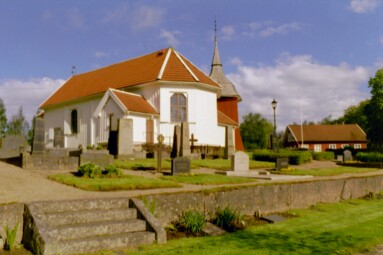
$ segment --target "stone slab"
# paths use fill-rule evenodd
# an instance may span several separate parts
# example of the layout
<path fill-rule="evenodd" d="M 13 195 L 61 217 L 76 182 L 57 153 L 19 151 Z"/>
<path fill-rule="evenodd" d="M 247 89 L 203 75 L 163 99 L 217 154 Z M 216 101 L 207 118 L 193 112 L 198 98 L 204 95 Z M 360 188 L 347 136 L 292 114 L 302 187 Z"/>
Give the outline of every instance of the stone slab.
<path fill-rule="evenodd" d="M 231 156 L 231 169 L 236 172 L 248 172 L 249 170 L 249 156 L 245 153 L 241 151 L 238 151 Z"/>
<path fill-rule="evenodd" d="M 209 236 L 217 236 L 222 235 L 226 233 L 226 231 L 213 224 L 209 222 L 206 222 L 202 230 L 203 233 Z"/>
<path fill-rule="evenodd" d="M 286 218 L 279 215 L 269 215 L 261 217 L 262 220 L 265 220 L 270 223 L 276 223 L 286 220 Z"/>
<path fill-rule="evenodd" d="M 278 171 L 280 171 L 282 169 L 287 169 L 289 166 L 289 159 L 287 158 L 277 158 L 276 161 L 275 169 Z"/>

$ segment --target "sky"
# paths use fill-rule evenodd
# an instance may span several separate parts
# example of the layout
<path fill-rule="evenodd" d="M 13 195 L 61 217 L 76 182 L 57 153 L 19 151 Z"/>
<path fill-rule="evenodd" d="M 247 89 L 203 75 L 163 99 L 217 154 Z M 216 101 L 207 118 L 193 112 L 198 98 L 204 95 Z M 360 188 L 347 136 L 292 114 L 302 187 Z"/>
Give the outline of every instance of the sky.
<path fill-rule="evenodd" d="M 140 56 L 168 47 L 173 47 L 203 71 L 209 75 L 214 45 L 214 23 L 216 19 L 219 50 L 224 72 L 235 85 L 243 100 L 239 104 L 239 115 L 243 116 L 249 113 L 259 113 L 268 120 L 273 121 L 272 99 L 277 100 L 276 116 L 278 130 L 283 130 L 288 124 L 299 123 L 303 120 L 318 122 L 325 117 L 339 118 L 346 108 L 370 97 L 368 82 L 383 65 L 383 0 L 191 0 L 152 0 L 130 1 L 115 0 L 111 1 L 97 0 L 52 0 L 48 1 L 34 0 L 0 0 L 0 97 L 4 102 L 8 119 L 22 107 L 27 120 L 31 120 L 41 104 L 46 99 L 74 73 L 81 73 Z"/>

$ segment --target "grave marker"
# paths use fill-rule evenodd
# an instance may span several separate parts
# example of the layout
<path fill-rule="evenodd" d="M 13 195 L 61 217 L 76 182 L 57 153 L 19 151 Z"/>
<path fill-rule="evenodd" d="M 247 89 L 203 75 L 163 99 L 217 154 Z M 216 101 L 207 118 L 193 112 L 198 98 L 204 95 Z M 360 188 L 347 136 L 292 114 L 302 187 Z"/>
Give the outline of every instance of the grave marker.
<path fill-rule="evenodd" d="M 171 173 L 173 176 L 181 174 L 188 174 L 190 173 L 191 165 L 191 161 L 189 158 L 185 157 L 177 157 L 172 160 L 171 169 Z"/>
<path fill-rule="evenodd" d="M 353 160 L 352 153 L 350 150 L 345 150 L 343 153 L 343 160 L 344 162 L 348 161 L 352 161 Z"/>
<path fill-rule="evenodd" d="M 245 153 L 241 151 L 238 151 L 231 156 L 231 167 L 233 171 L 238 172 L 249 172 L 249 156 Z"/>
<path fill-rule="evenodd" d="M 32 144 L 32 154 L 45 154 L 45 123 L 43 119 L 39 118 L 35 118 L 34 123 L 33 143 Z"/>

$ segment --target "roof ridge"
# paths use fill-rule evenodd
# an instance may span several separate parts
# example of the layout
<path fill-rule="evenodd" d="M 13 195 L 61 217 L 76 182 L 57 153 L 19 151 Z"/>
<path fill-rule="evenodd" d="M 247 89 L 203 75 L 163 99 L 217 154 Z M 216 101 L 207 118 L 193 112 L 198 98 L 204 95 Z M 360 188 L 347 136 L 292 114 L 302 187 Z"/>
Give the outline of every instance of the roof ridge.
<path fill-rule="evenodd" d="M 168 48 L 167 54 L 163 63 L 159 72 L 158 77 L 157 75 L 157 80 L 161 80 L 164 72 L 169 60 L 172 50 L 172 48 Z"/>
<path fill-rule="evenodd" d="M 199 81 L 198 77 L 194 74 L 194 73 L 189 67 L 183 60 L 180 56 L 180 54 L 175 50 L 173 50 L 173 51 L 176 56 L 187 70 L 193 77 L 198 83 Z"/>
<path fill-rule="evenodd" d="M 128 94 L 130 95 L 144 98 L 142 95 L 131 92 L 129 92 L 117 89 L 111 88 L 108 89 L 111 90 L 113 92 Z"/>

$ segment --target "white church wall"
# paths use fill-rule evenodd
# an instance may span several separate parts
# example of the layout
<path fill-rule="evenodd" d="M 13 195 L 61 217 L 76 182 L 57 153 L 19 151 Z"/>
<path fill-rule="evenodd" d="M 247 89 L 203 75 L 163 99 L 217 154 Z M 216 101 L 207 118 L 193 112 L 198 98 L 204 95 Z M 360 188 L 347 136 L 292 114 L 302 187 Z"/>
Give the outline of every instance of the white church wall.
<path fill-rule="evenodd" d="M 87 101 L 70 104 L 63 106 L 59 108 L 47 109 L 44 114 L 45 125 L 46 147 L 53 147 L 53 130 L 58 127 L 64 131 L 64 146 L 68 148 L 77 148 L 80 144 L 84 147 L 91 143 L 92 137 L 92 132 L 91 119 L 92 115 L 100 100 L 100 98 L 96 98 Z M 77 110 L 78 122 L 78 130 L 77 134 L 73 134 L 71 130 L 71 110 Z"/>

